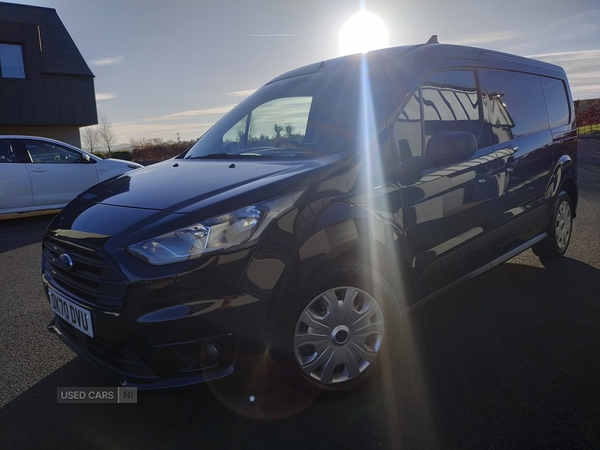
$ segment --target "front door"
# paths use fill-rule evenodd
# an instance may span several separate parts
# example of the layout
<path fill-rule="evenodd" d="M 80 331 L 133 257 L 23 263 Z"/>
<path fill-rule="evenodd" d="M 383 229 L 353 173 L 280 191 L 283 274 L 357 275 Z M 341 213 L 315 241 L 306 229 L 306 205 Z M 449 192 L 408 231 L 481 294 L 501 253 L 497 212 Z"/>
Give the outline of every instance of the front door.
<path fill-rule="evenodd" d="M 431 294 L 489 262 L 497 237 L 498 168 L 499 164 L 486 127 L 476 71 L 468 70 L 448 70 L 430 76 L 413 95 L 404 109 L 396 119 L 395 130 L 400 166 L 397 179 L 402 195 L 402 208 L 398 211 L 397 222 L 404 236 L 404 249 L 413 277 L 413 297 L 419 299 Z M 451 132 L 462 132 L 477 142 L 471 154 L 456 155 L 441 159 L 433 157 L 434 142 Z"/>
<path fill-rule="evenodd" d="M 60 145 L 48 142 L 33 140 L 24 140 L 25 147 L 29 153 L 32 162 L 26 165 L 31 179 L 33 195 L 34 206 L 66 204 L 82 192 L 98 182 L 96 165 L 85 160 L 79 152 Z"/>

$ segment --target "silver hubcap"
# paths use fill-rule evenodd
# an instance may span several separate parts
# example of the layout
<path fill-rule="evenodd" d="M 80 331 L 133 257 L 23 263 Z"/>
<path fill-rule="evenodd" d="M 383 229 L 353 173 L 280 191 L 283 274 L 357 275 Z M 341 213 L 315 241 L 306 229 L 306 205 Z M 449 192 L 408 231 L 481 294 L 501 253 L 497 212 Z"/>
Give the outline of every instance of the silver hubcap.
<path fill-rule="evenodd" d="M 374 298 L 365 291 L 352 287 L 338 287 L 324 292 L 311 301 L 301 314 L 296 324 L 293 343 L 296 360 L 303 372 L 312 379 L 326 385 L 357 378 L 375 359 L 383 341 L 384 325 L 382 311 Z"/>
<path fill-rule="evenodd" d="M 570 239 L 572 222 L 571 215 L 570 207 L 567 201 L 563 200 L 560 204 L 558 208 L 556 219 L 556 234 L 555 232 L 557 245 L 560 250 L 564 250 L 567 246 Z"/>

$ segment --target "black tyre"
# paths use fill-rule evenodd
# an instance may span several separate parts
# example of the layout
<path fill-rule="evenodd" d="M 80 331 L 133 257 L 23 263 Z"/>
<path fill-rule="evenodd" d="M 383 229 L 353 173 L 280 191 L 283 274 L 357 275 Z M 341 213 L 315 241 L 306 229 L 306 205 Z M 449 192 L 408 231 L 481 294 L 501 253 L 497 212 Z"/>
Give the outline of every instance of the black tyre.
<path fill-rule="evenodd" d="M 391 363 L 391 354 L 396 344 L 399 328 L 399 309 L 397 300 L 390 286 L 379 274 L 360 264 L 348 260 L 332 264 L 308 289 L 300 292 L 284 324 L 283 337 L 283 362 L 288 375 L 287 386 L 297 394 L 314 396 L 314 392 L 343 393 L 353 390 L 374 380 L 381 367 Z"/>
<path fill-rule="evenodd" d="M 551 218 L 546 230 L 548 238 L 534 245 L 532 249 L 536 255 L 542 259 L 553 259 L 562 257 L 566 252 L 570 243 L 573 225 L 573 215 L 572 202 L 570 197 L 565 191 L 561 191 L 556 200 Z"/>

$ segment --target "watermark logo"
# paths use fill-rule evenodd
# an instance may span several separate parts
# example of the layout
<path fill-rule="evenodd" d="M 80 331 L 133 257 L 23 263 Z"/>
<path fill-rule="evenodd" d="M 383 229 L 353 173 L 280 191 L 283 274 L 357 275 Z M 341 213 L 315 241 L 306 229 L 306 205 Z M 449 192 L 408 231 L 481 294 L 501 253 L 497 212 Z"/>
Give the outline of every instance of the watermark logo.
<path fill-rule="evenodd" d="M 133 387 L 57 387 L 57 403 L 137 403 L 137 388 Z"/>

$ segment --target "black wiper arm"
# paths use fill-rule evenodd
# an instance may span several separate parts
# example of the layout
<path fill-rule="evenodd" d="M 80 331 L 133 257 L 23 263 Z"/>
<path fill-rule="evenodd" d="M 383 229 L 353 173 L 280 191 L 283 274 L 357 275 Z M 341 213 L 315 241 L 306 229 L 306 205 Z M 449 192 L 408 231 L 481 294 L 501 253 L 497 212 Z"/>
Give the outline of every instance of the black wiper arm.
<path fill-rule="evenodd" d="M 216 153 L 212 154 L 192 157 L 189 159 L 229 159 L 246 158 L 267 157 L 271 157 L 268 155 L 263 155 L 256 153 L 242 153 L 238 154 L 234 153 Z"/>

